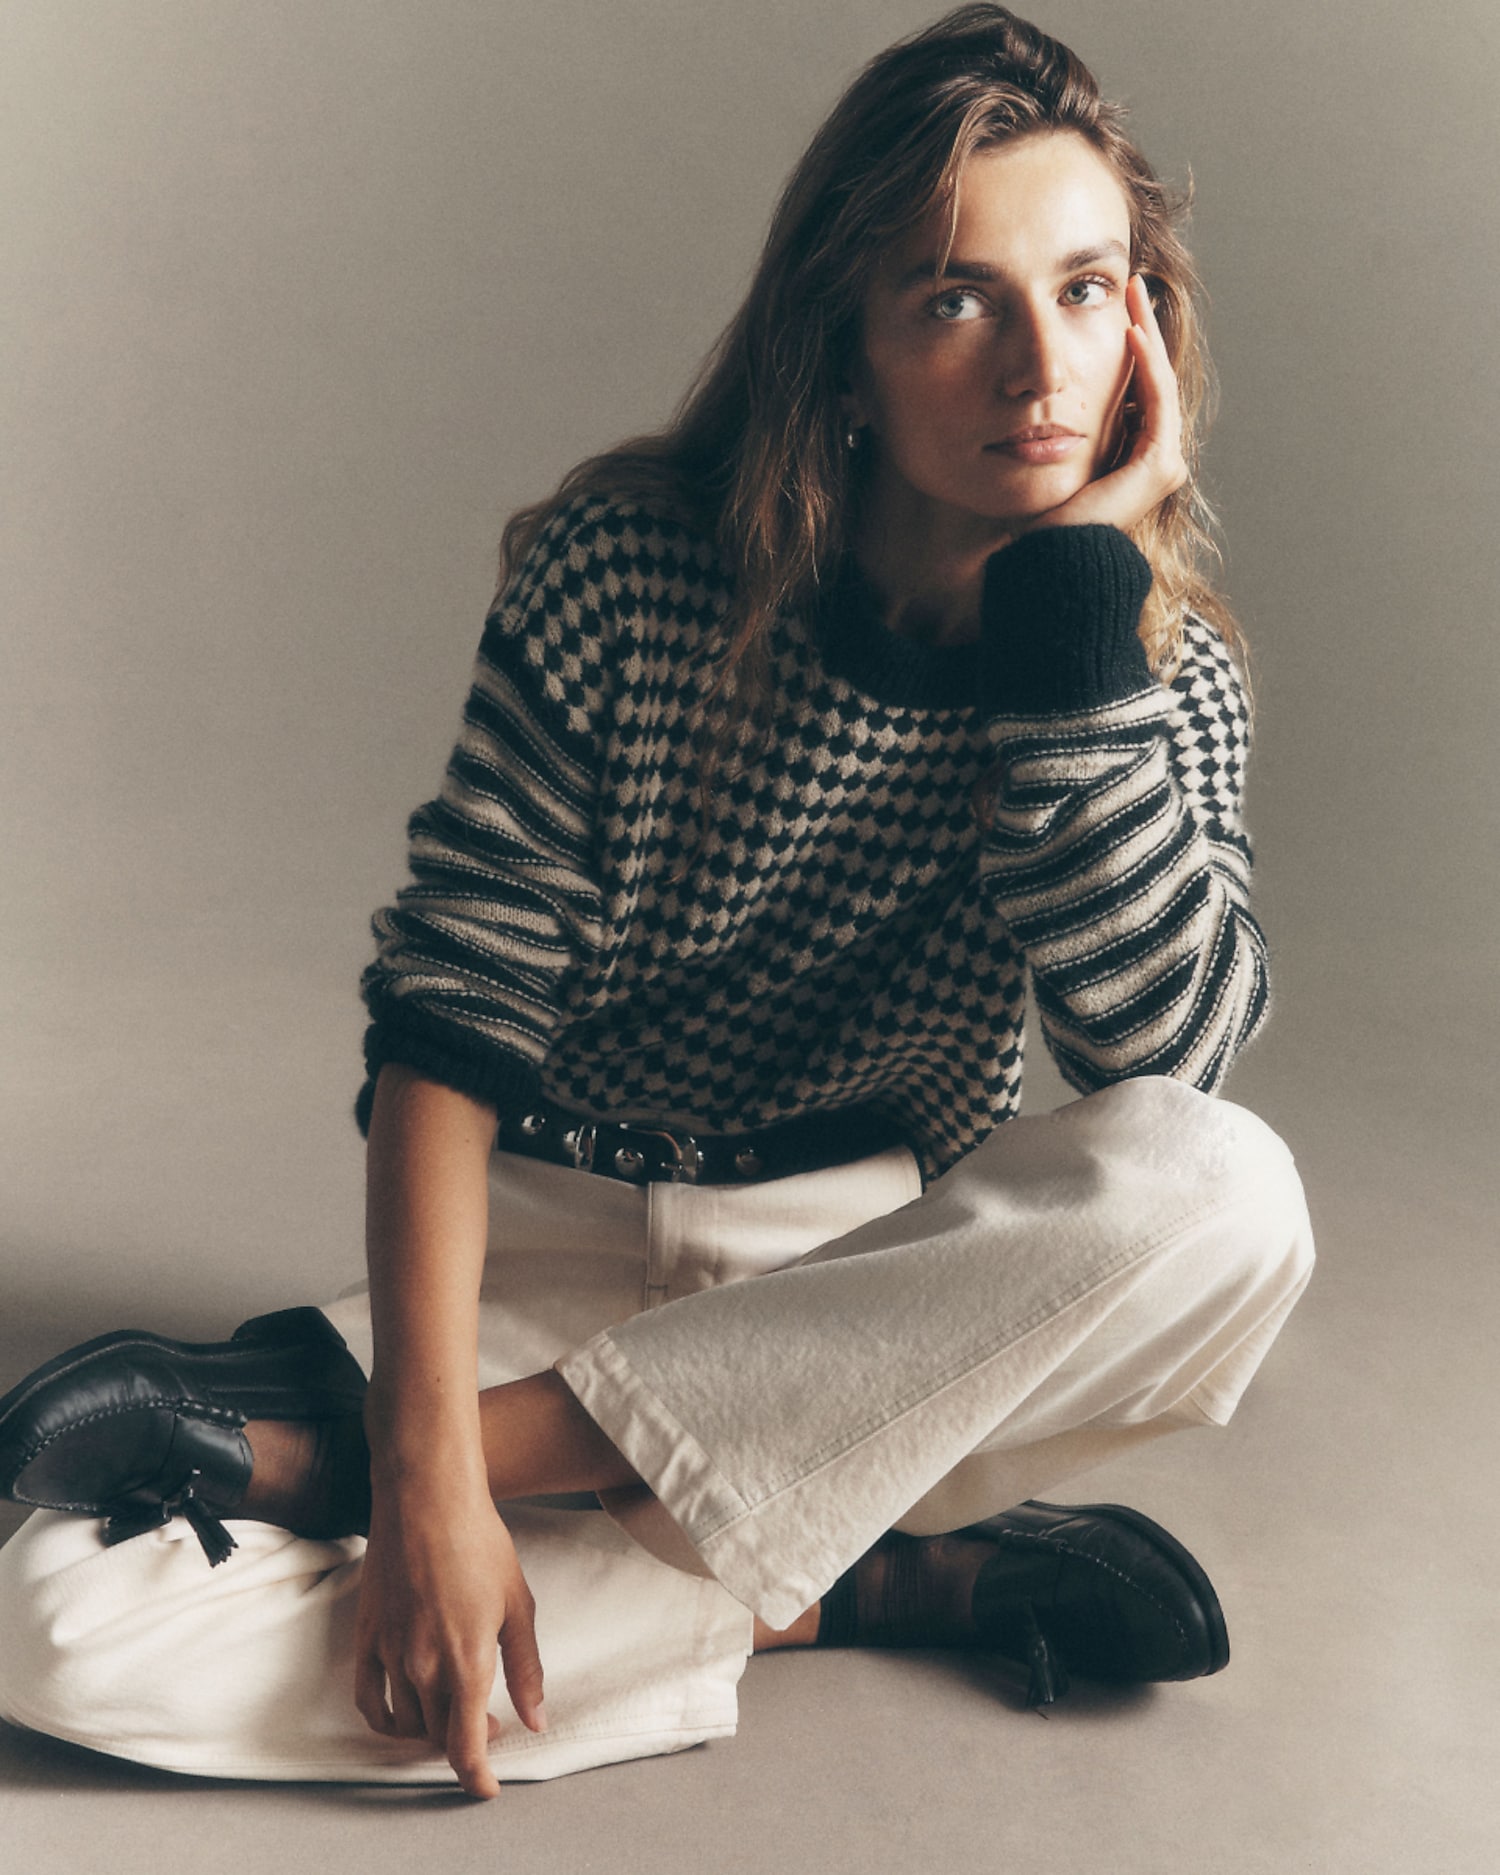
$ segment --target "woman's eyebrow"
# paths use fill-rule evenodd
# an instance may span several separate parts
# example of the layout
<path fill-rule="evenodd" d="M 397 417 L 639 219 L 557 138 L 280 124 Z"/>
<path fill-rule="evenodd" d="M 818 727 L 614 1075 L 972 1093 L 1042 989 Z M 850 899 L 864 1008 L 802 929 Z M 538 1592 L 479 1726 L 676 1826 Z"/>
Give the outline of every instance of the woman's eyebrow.
<path fill-rule="evenodd" d="M 936 256 L 919 262 L 905 272 L 897 281 L 897 292 L 903 292 L 918 284 L 939 279 L 980 282 L 994 281 L 1002 276 L 1003 270 L 985 262 L 952 256 L 940 267 Z M 1055 264 L 1055 273 L 1064 274 L 1107 260 L 1130 261 L 1129 248 L 1114 238 L 1090 246 L 1076 250 L 1060 258 Z"/>
<path fill-rule="evenodd" d="M 897 282 L 897 291 L 904 291 L 919 283 L 950 279 L 983 282 L 991 281 L 1000 277 L 1001 270 L 986 263 L 951 257 L 940 267 L 937 258 L 931 258 L 918 263 L 904 273 Z"/>
<path fill-rule="evenodd" d="M 1125 244 L 1115 239 L 1111 239 L 1096 245 L 1075 251 L 1062 259 L 1058 267 L 1059 273 L 1066 273 L 1110 259 L 1129 262 L 1130 250 Z"/>

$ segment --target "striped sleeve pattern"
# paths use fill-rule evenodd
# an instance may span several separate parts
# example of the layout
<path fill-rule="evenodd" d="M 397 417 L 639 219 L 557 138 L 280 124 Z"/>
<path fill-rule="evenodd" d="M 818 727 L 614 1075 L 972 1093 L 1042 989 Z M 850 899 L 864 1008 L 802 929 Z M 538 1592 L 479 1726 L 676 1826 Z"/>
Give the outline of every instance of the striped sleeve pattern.
<path fill-rule="evenodd" d="M 1248 906 L 1250 850 L 1239 819 L 1248 712 L 1239 676 L 1215 632 L 1190 618 L 1184 663 L 1170 689 L 1151 681 L 1126 696 L 1070 711 L 997 718 L 998 786 L 981 866 L 988 890 L 1029 963 L 1038 1013 L 1059 1069 L 1084 1092 L 1132 1076 L 1166 1074 L 1213 1092 L 1267 1013 L 1268 981 L 1264 940 Z"/>
<path fill-rule="evenodd" d="M 598 725 L 606 707 L 605 621 L 596 605 L 585 611 L 576 600 L 592 544 L 575 508 L 557 516 L 486 623 L 459 734 L 439 796 L 416 811 L 408 825 L 411 881 L 373 921 L 378 951 L 361 984 L 372 1020 L 365 1039 L 370 1082 L 385 1061 L 400 1062 L 496 1105 L 529 1097 L 558 1028 L 566 973 L 599 948 L 602 898 L 592 862 Z M 368 1082 L 359 1105 L 366 1122 L 372 1085 Z"/>

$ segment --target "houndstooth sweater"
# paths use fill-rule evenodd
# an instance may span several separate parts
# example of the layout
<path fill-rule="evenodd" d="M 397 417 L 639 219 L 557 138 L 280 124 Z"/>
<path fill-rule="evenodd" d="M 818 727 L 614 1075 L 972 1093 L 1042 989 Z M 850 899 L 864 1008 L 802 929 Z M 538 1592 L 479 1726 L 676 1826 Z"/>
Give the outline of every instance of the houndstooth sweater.
<path fill-rule="evenodd" d="M 370 1015 L 362 1124 L 380 1065 L 394 1060 L 513 1113 L 538 1093 L 594 1117 L 647 1118 L 730 1134 L 816 1111 L 870 1104 L 895 1120 L 933 1177 L 1019 1108 L 1027 979 L 1062 1073 L 1084 1091 L 1133 1075 L 1167 1074 L 1215 1089 L 1267 1002 L 1264 945 L 1248 908 L 1249 851 L 1239 816 L 1248 719 L 1240 681 L 1217 634 L 1190 616 L 1183 664 L 1168 687 L 1153 679 L 1135 631 L 1151 571 L 1126 536 L 1106 527 L 1037 530 L 991 559 L 978 644 L 931 648 L 888 632 L 855 574 L 843 578 L 812 617 L 781 616 L 773 639 L 774 727 L 725 768 L 701 848 L 692 713 L 709 686 L 728 589 L 711 544 L 634 506 L 582 500 L 556 514 L 487 619 L 460 735 L 441 794 L 410 820 L 411 881 L 373 922 L 379 950 L 362 983 Z M 982 830 L 973 806 L 981 782 L 993 792 L 990 824 Z"/>

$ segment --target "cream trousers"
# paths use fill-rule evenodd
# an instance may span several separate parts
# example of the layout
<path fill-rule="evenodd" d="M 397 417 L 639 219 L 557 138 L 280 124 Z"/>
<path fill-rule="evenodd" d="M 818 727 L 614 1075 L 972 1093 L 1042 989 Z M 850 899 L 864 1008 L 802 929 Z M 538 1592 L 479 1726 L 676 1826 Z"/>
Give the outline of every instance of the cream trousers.
<path fill-rule="evenodd" d="M 492 1163 L 492 1240 L 484 1274 L 479 1381 L 483 1387 L 554 1365 L 645 1481 L 605 1501 L 532 1500 L 503 1507 L 536 1601 L 551 1730 L 540 1738 L 521 1729 L 497 1680 L 494 1767 L 501 1779 L 535 1779 L 676 1749 L 731 1732 L 754 1614 L 785 1627 L 890 1526 L 921 1533 L 958 1527 L 1003 1508 L 1141 1439 L 1176 1427 L 1225 1422 L 1311 1273 L 1311 1237 L 1299 1182 L 1285 1146 L 1252 1114 L 1168 1080 L 1128 1081 L 1046 1116 L 1009 1122 L 924 1194 L 907 1151 L 753 1187 L 631 1186 L 500 1154 Z M 108 1550 L 94 1520 L 39 1511 L 0 1554 L 0 1711 L 18 1723 L 113 1754 L 181 1772 L 246 1778 L 451 1783 L 450 1767 L 426 1746 L 369 1733 L 353 1707 L 353 1617 L 364 1540 L 312 1541 L 260 1523 L 232 1522 L 240 1549 L 212 1571 L 183 1519 Z M 370 1363 L 368 1298 L 360 1290 L 327 1309 L 361 1361 Z"/>

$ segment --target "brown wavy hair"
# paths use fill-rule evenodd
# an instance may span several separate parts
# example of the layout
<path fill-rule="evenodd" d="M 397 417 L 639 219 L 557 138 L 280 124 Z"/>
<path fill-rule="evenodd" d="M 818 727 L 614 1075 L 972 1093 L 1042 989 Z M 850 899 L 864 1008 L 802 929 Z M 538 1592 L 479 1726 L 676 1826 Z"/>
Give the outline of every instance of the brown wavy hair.
<path fill-rule="evenodd" d="M 1140 631 L 1152 668 L 1165 680 L 1180 662 L 1184 611 L 1192 610 L 1238 645 L 1238 627 L 1204 570 L 1215 558 L 1213 518 L 1197 486 L 1198 454 L 1211 403 L 1212 379 L 1197 308 L 1200 282 L 1179 233 L 1188 198 L 1168 193 L 1124 131 L 1124 111 L 1102 99 L 1094 76 L 1068 48 L 1000 5 L 970 3 L 881 53 L 858 75 L 815 137 L 783 190 L 748 296 L 706 361 L 669 425 L 580 462 L 549 499 L 516 512 L 501 538 L 501 583 L 516 570 L 552 513 L 583 494 L 638 500 L 703 531 L 716 542 L 733 586 L 699 766 L 704 806 L 721 754 L 768 704 L 767 635 L 777 611 L 808 607 L 847 549 L 868 454 L 845 449 L 842 400 L 860 344 L 863 303 L 882 255 L 937 209 L 955 225 L 964 166 L 975 152 L 1021 137 L 1060 130 L 1083 136 L 1109 165 L 1129 202 L 1132 270 L 1145 277 L 1179 385 L 1188 481 L 1129 532 L 1155 572 Z"/>

